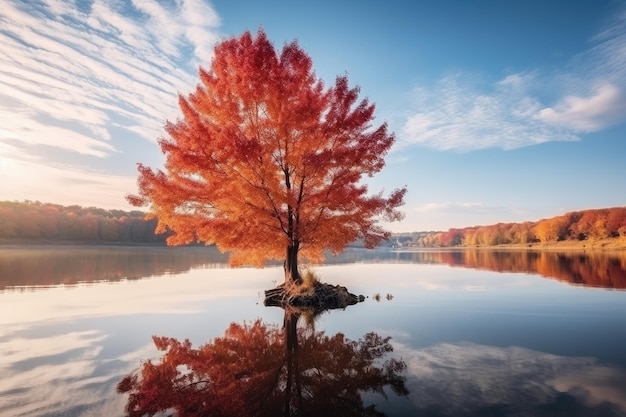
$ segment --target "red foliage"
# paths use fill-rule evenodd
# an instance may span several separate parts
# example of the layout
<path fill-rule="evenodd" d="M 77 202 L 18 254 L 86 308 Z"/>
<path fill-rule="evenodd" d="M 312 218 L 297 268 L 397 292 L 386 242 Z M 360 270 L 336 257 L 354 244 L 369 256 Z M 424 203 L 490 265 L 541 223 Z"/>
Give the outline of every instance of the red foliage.
<path fill-rule="evenodd" d="M 296 328 L 297 316 L 285 314 L 285 329 L 265 325 L 259 319 L 252 324 L 231 324 L 225 335 L 195 349 L 188 340 L 181 342 L 174 338 L 154 337 L 154 343 L 165 355 L 157 362 L 149 361 L 143 364 L 140 370 L 123 378 L 117 388 L 119 393 L 128 393 L 127 416 L 156 416 L 167 410 L 174 410 L 179 417 L 204 416 L 222 416 L 332 415 L 351 416 L 365 415 L 365 410 L 374 411 L 375 407 L 364 408 L 360 393 L 368 390 L 382 392 L 384 387 L 389 387 L 399 395 L 407 395 L 404 378 L 399 374 L 406 369 L 406 363 L 396 359 L 380 360 L 393 349 L 388 339 L 369 333 L 357 341 L 346 340 L 342 334 L 329 337 L 325 333 Z"/>
<path fill-rule="evenodd" d="M 423 233 L 415 243 L 416 246 L 474 246 L 478 245 L 491 246 L 506 244 L 520 244 L 539 242 L 547 243 L 565 240 L 579 240 L 613 238 L 626 235 L 626 207 L 615 207 L 606 209 L 593 209 L 569 213 L 536 222 L 512 223 L 500 223 L 493 225 L 469 227 L 461 229 L 450 229 L 446 232 L 435 232 Z"/>
<path fill-rule="evenodd" d="M 221 250 L 232 252 L 232 264 L 246 263 L 260 265 L 267 259 L 286 259 L 290 279 L 297 278 L 297 255 L 302 255 L 312 261 L 322 261 L 324 250 L 341 251 L 349 243 L 361 238 L 370 248 L 391 235 L 376 224 L 380 217 L 390 221 L 402 219 L 402 214 L 396 210 L 402 204 L 406 189 L 394 190 L 387 199 L 380 194 L 369 196 L 367 187 L 360 182 L 363 175 L 373 176 L 384 167 L 384 158 L 395 140 L 385 124 L 372 128 L 375 107 L 366 100 L 358 101 L 359 89 L 349 87 L 347 77 L 339 77 L 328 90 L 313 72 L 311 59 L 294 41 L 277 52 L 261 30 L 254 38 L 248 31 L 240 37 L 224 41 L 215 48 L 215 56 L 209 70 L 200 69 L 200 84 L 191 95 L 178 98 L 183 118 L 165 126 L 168 136 L 159 142 L 166 159 L 165 171 L 156 171 L 139 164 L 139 196 L 128 196 L 132 204 L 150 203 L 159 221 L 158 230 L 172 229 L 175 233 L 167 241 L 174 245 L 198 241 L 217 245 Z"/>

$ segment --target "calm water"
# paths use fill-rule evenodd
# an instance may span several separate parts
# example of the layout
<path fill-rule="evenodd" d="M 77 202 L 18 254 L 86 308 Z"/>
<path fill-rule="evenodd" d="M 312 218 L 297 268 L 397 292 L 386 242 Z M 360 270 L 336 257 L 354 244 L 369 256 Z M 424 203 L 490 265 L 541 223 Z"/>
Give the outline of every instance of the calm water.
<path fill-rule="evenodd" d="M 282 415 L 283 406 L 308 411 L 299 415 L 372 415 L 374 411 L 394 416 L 626 416 L 626 256 L 588 255 L 524 252 L 449 251 L 399 252 L 351 250 L 315 269 L 325 282 L 346 285 L 351 292 L 369 297 L 361 304 L 311 317 L 304 312 L 263 306 L 262 292 L 282 280 L 281 268 L 227 269 L 224 256 L 208 248 L 0 248 L 0 416 L 123 416 L 128 402 L 145 411 L 148 405 L 183 406 L 205 416 L 218 411 L 226 415 Z M 130 394 L 118 394 L 116 388 L 126 375 L 149 369 Z M 161 352 L 155 346 L 152 335 L 170 338 L 161 340 Z"/>

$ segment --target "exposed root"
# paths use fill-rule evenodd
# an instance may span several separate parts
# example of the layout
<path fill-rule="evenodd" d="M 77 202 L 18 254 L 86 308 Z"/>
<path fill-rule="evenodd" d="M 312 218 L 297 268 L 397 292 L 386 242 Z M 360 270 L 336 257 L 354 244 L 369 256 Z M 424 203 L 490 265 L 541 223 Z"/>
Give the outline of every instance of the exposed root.
<path fill-rule="evenodd" d="M 346 308 L 347 306 L 355 304 L 364 300 L 364 296 L 357 296 L 349 292 L 345 287 L 337 285 L 324 284 L 317 281 L 311 286 L 305 285 L 305 286 L 292 283 L 287 285 L 283 284 L 275 288 L 265 291 L 265 305 L 284 307 L 290 306 L 301 307 L 319 312 L 330 309 Z"/>

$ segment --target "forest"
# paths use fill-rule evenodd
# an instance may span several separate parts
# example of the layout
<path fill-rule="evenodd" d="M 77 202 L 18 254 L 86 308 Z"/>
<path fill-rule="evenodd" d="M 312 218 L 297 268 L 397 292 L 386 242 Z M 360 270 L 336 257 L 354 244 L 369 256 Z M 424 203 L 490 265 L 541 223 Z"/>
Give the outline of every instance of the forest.
<path fill-rule="evenodd" d="M 29 201 L 19 202 L 1 201 L 0 206 L 0 242 L 13 243 L 58 243 L 69 242 L 119 244 L 156 244 L 165 245 L 166 234 L 158 235 L 154 233 L 157 222 L 156 218 L 146 219 L 146 213 L 139 211 L 108 210 L 92 207 L 87 208 L 76 205 L 69 206 Z"/>
<path fill-rule="evenodd" d="M 141 211 L 106 210 L 101 208 L 62 205 L 29 201 L 20 202 L 0 201 L 0 242 L 10 243 L 35 242 L 41 243 L 78 242 L 117 244 L 148 244 L 165 245 L 165 240 L 169 233 L 155 234 L 157 218 L 146 218 L 146 213 Z M 492 246 L 512 244 L 550 243 L 569 240 L 579 241 L 626 237 L 626 206 L 612 208 L 594 209 L 572 212 L 534 222 L 508 223 L 460 228 L 452 228 L 447 231 L 427 231 L 408 233 L 396 233 L 385 245 L 390 246 L 417 247 L 437 247 Z"/>
<path fill-rule="evenodd" d="M 419 232 L 400 234 L 395 235 L 389 244 L 407 247 L 465 247 L 544 243 L 549 243 L 565 241 L 588 241 L 611 238 L 626 237 L 626 207 L 593 209 L 571 212 L 561 215 L 533 222 L 529 221 L 520 223 L 501 223 L 490 225 L 461 228 L 452 228 L 446 231 Z"/>

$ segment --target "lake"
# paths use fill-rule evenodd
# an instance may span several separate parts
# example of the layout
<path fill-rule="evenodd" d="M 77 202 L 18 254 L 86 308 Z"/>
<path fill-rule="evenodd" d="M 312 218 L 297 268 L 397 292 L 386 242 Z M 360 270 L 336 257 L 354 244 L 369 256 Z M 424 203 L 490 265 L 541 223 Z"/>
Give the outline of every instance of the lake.
<path fill-rule="evenodd" d="M 2 247 L 0 252 L 0 416 L 124 416 L 128 405 L 137 414 L 177 408 L 184 415 L 284 415 L 284 410 L 301 415 L 474 416 L 626 416 L 626 254 L 569 254 L 552 252 L 465 250 L 407 252 L 352 249 L 314 269 L 324 282 L 345 285 L 352 293 L 365 295 L 365 301 L 341 310 L 326 311 L 317 316 L 307 311 L 263 306 L 263 291 L 283 281 L 281 267 L 229 269 L 226 256 L 212 248 L 112 247 Z"/>

